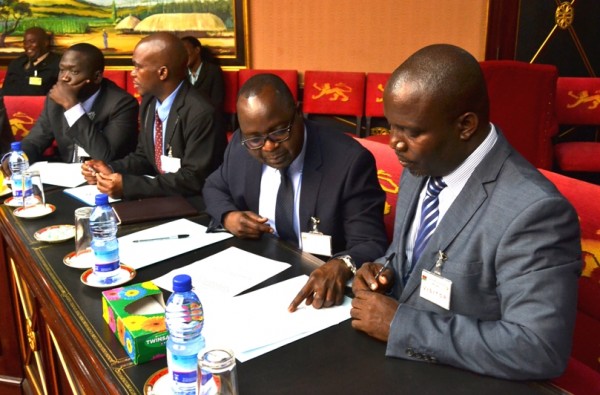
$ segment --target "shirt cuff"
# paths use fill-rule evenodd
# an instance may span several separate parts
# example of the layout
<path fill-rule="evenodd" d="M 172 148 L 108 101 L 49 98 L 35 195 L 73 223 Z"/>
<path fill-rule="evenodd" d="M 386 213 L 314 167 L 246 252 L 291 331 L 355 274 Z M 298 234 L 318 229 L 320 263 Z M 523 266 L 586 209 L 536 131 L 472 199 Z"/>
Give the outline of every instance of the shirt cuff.
<path fill-rule="evenodd" d="M 64 115 L 66 119 L 69 126 L 70 127 L 71 127 L 76 123 L 79 118 L 85 114 L 85 111 L 82 106 L 80 102 L 68 110 L 64 112 Z"/>

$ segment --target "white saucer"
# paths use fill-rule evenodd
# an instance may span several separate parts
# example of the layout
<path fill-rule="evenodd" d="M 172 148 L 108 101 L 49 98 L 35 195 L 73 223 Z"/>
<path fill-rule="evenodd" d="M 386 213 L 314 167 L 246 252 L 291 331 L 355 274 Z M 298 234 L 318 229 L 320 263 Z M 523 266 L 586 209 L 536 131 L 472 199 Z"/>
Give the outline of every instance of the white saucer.
<path fill-rule="evenodd" d="M 170 376 L 168 374 L 168 368 L 163 368 L 150 376 L 146 382 L 143 390 L 145 395 L 164 395 L 172 393 L 170 388 L 171 384 Z"/>
<path fill-rule="evenodd" d="M 97 277 L 93 272 L 93 269 L 89 269 L 84 272 L 81 276 L 81 280 L 84 284 L 92 287 L 101 288 L 111 288 L 116 286 L 121 285 L 129 281 L 135 277 L 136 273 L 135 269 L 125 265 L 121 265 L 116 280 L 115 280 L 109 284 L 100 281 Z"/>
<path fill-rule="evenodd" d="M 88 269 L 93 267 L 94 257 L 91 248 L 87 248 L 87 249 L 83 251 L 78 255 L 76 255 L 76 251 L 72 251 L 63 258 L 63 263 L 68 266 L 73 268 L 80 269 Z"/>
<path fill-rule="evenodd" d="M 49 243 L 58 243 L 63 242 L 70 239 L 74 237 L 75 233 L 75 225 L 53 225 L 41 229 L 35 232 L 33 236 L 36 240 Z"/>
<path fill-rule="evenodd" d="M 20 207 L 23 205 L 21 204 L 16 203 L 14 197 L 11 196 L 4 201 L 4 204 L 11 207 Z M 40 199 L 36 196 L 35 198 L 37 202 L 37 203 L 41 203 Z"/>
<path fill-rule="evenodd" d="M 46 205 L 37 204 L 33 206 L 23 207 L 17 207 L 13 212 L 14 215 L 20 218 L 27 219 L 33 219 L 42 217 L 48 215 L 52 213 L 56 210 L 55 206 L 47 203 Z"/>

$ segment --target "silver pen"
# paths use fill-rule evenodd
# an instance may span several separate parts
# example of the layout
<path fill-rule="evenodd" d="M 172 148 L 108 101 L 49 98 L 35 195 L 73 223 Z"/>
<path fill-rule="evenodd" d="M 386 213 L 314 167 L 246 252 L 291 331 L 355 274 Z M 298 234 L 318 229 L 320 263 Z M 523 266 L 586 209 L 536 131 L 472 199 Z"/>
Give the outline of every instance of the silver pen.
<path fill-rule="evenodd" d="M 375 277 L 375 280 L 379 280 L 378 279 L 383 272 L 388 268 L 392 260 L 395 256 L 395 253 L 391 253 L 386 259 L 383 266 L 380 269 L 377 273 Z"/>

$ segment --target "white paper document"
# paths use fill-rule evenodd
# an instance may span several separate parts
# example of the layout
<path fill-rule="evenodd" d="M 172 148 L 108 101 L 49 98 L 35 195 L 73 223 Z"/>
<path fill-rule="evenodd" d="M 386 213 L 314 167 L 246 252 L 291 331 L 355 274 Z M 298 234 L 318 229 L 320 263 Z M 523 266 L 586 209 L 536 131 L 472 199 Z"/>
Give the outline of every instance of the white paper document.
<path fill-rule="evenodd" d="M 69 188 L 77 186 L 85 183 L 85 179 L 81 173 L 81 163 L 69 163 L 49 162 L 43 161 L 32 164 L 29 168 L 30 171 L 39 171 L 42 183 L 60 186 Z"/>
<path fill-rule="evenodd" d="M 132 267 L 137 270 L 141 268 L 190 251 L 233 237 L 231 234 L 223 232 L 217 233 L 206 233 L 206 227 L 185 219 L 180 219 L 124 236 L 118 238 L 120 259 L 122 263 Z M 182 238 L 167 238 L 179 236 L 177 235 L 189 235 L 188 237 Z M 159 239 L 161 240 L 144 241 L 134 242 L 138 240 Z"/>
<path fill-rule="evenodd" d="M 250 293 L 232 298 L 213 299 L 201 300 L 204 307 L 205 324 L 203 334 L 209 347 L 216 346 L 222 346 L 232 348 L 237 359 L 242 362 L 250 359 L 341 322 L 350 318 L 351 300 L 346 296 L 342 305 L 318 310 L 303 303 L 293 314 L 286 309 L 308 279 L 307 275 L 303 275 Z"/>
<path fill-rule="evenodd" d="M 202 301 L 232 297 L 277 274 L 291 266 L 290 264 L 265 258 L 245 251 L 235 247 L 231 247 L 218 253 L 178 269 L 172 271 L 152 281 L 158 286 L 172 292 L 172 279 L 179 274 L 186 274 L 191 276 L 194 289 Z"/>
<path fill-rule="evenodd" d="M 98 189 L 96 185 L 91 185 L 87 184 L 89 185 L 85 185 L 73 188 L 69 188 L 62 190 L 67 194 L 68 194 L 86 204 L 89 206 L 95 206 L 95 196 L 101 193 Z M 115 199 L 109 197 L 109 203 L 120 201 L 122 199 Z"/>

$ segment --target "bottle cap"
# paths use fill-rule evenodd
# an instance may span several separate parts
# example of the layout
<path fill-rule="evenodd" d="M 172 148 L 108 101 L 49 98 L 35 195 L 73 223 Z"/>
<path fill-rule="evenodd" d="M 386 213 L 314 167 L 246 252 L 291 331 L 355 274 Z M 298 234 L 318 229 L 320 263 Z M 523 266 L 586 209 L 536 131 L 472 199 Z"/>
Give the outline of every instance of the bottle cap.
<path fill-rule="evenodd" d="M 192 285 L 191 278 L 189 275 L 185 274 L 179 274 L 181 275 L 176 275 L 173 279 L 173 291 L 176 292 L 184 292 L 189 291 L 192 289 Z"/>
<path fill-rule="evenodd" d="M 108 195 L 106 194 L 97 194 L 95 197 L 95 204 L 96 206 L 107 205 L 108 203 Z"/>
<path fill-rule="evenodd" d="M 11 151 L 20 151 L 22 148 L 20 140 L 15 142 L 11 142 Z"/>

